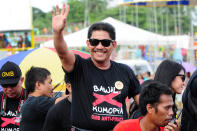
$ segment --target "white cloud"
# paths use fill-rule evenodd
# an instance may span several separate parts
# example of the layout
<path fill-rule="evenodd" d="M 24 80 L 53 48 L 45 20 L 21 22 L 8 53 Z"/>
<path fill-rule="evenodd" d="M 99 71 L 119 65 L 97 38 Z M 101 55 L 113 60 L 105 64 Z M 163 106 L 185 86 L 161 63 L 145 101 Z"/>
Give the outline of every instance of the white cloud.
<path fill-rule="evenodd" d="M 123 1 L 125 0 L 111 0 L 107 3 L 109 3 L 108 7 L 114 7 L 119 5 L 125 2 Z"/>
<path fill-rule="evenodd" d="M 47 12 L 51 11 L 54 6 L 59 5 L 61 7 L 62 7 L 62 3 L 65 2 L 67 3 L 68 0 L 31 0 L 32 6 L 40 9 L 44 12 Z M 124 2 L 124 0 L 108 0 L 109 2 L 109 3 L 108 7 L 113 7 L 118 5 Z"/>
<path fill-rule="evenodd" d="M 50 12 L 54 6 L 59 5 L 61 7 L 63 2 L 66 2 L 67 4 L 67 0 L 31 0 L 32 7 L 35 7 L 40 9 L 44 12 Z"/>

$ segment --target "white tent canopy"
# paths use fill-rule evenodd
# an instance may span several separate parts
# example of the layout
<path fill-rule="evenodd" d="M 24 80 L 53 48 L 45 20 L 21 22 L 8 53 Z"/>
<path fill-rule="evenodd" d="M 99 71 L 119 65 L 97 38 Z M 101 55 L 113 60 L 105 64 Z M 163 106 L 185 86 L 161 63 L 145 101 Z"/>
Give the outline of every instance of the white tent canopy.
<path fill-rule="evenodd" d="M 32 10 L 30 5 L 30 1 L 28 0 L 19 0 L 21 1 L 15 0 L 1 0 L 0 3 L 0 32 L 12 31 L 27 30 L 31 30 L 31 10 Z"/>
<path fill-rule="evenodd" d="M 176 48 L 183 48 L 188 49 L 192 47 L 189 46 L 192 41 L 191 37 L 187 35 L 181 35 L 177 36 L 166 36 L 166 38 L 170 41 L 174 41 L 173 45 L 174 43 L 176 46 Z"/>
<path fill-rule="evenodd" d="M 129 25 L 122 22 L 118 20 L 114 19 L 110 17 L 108 18 L 103 20 L 103 21 L 111 24 L 115 27 L 116 33 L 116 39 L 118 43 L 118 44 L 125 45 L 144 45 L 161 44 L 166 44 L 166 39 L 161 35 L 154 33 Z"/>
<path fill-rule="evenodd" d="M 103 20 L 103 22 L 105 22 L 109 23 L 113 25 L 116 31 L 116 40 L 118 44 L 123 45 L 148 45 L 161 44 L 159 45 L 165 44 L 169 44 L 169 42 L 164 36 L 147 31 L 130 25 L 124 23 L 118 20 L 109 17 Z M 88 27 L 76 32 L 75 32 L 72 34 L 66 35 L 64 38 L 67 43 L 68 47 L 81 47 L 86 46 L 86 43 L 88 31 Z M 43 47 L 54 47 L 53 42 L 53 40 L 49 41 L 48 41 L 40 45 Z"/>
<path fill-rule="evenodd" d="M 85 29 L 80 30 L 71 34 L 64 36 L 64 38 L 69 48 L 70 47 L 82 47 L 86 46 L 87 35 L 88 29 L 89 28 L 85 28 Z M 42 44 L 39 45 L 42 47 L 54 47 L 54 43 L 53 40 L 50 40 Z"/>

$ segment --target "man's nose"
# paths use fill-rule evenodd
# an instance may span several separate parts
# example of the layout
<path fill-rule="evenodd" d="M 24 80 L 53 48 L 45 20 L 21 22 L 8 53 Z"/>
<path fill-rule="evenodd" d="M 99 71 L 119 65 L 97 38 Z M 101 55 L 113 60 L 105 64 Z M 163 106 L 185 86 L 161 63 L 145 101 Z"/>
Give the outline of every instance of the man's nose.
<path fill-rule="evenodd" d="M 101 42 L 100 40 L 99 43 L 97 46 L 97 48 L 103 48 L 104 47 Z"/>
<path fill-rule="evenodd" d="M 170 115 L 168 116 L 172 116 L 174 113 L 172 108 L 170 109 L 168 114 Z"/>
<path fill-rule="evenodd" d="M 7 91 L 12 90 L 14 90 L 12 89 L 14 88 L 9 86 L 5 88 Z"/>

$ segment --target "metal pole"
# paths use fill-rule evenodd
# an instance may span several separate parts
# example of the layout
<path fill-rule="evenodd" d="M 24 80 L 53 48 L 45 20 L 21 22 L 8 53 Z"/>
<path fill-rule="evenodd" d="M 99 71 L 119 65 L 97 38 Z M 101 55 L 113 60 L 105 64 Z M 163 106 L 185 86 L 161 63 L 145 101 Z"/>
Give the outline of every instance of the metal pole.
<path fill-rule="evenodd" d="M 195 57 L 193 53 L 194 49 L 193 47 L 194 37 L 194 30 L 193 26 L 192 13 L 191 7 L 192 8 L 191 6 L 189 9 L 190 22 L 191 28 L 190 26 L 191 37 L 191 41 L 189 46 L 190 48 L 191 56 L 187 58 L 191 59 L 189 61 L 194 63 L 195 59 Z"/>
<path fill-rule="evenodd" d="M 136 2 L 136 27 L 139 27 L 138 18 L 138 6 Z"/>
<path fill-rule="evenodd" d="M 134 15 L 132 6 L 131 8 L 131 25 L 134 25 L 133 20 L 134 20 L 134 16 L 132 15 Z"/>
<path fill-rule="evenodd" d="M 169 30 L 168 19 L 168 15 L 169 11 L 167 6 L 166 10 L 167 8 L 166 13 L 166 35 L 169 35 Z"/>
<path fill-rule="evenodd" d="M 124 20 L 123 18 L 125 24 L 126 22 L 126 6 L 124 6 L 124 11 L 123 9 L 124 13 L 123 11 L 124 16 Z"/>
<path fill-rule="evenodd" d="M 174 7 L 174 30 L 176 36 L 177 34 L 177 18 L 176 11 L 176 7 Z"/>
<path fill-rule="evenodd" d="M 190 18 L 190 24 L 191 26 L 190 28 L 192 39 L 194 35 L 193 31 L 194 32 L 193 24 L 192 17 L 192 13 L 191 8 L 192 8 L 191 6 L 189 10 Z"/>
<path fill-rule="evenodd" d="M 163 21 L 163 11 L 161 9 L 161 32 L 162 36 L 164 31 L 163 30 L 163 24 L 164 26 Z"/>
<path fill-rule="evenodd" d="M 152 7 L 151 10 L 152 11 L 151 18 L 151 28 L 152 32 L 156 32 L 155 31 L 154 18 L 154 7 Z"/>
<path fill-rule="evenodd" d="M 147 30 L 151 31 L 149 17 L 150 19 L 149 11 L 148 13 L 148 9 L 147 7 L 146 16 L 146 22 L 148 26 L 147 25 Z"/>
<path fill-rule="evenodd" d="M 155 28 L 155 32 L 158 33 L 158 29 L 157 20 L 157 15 L 156 8 L 156 4 L 157 3 L 153 2 L 154 10 L 154 16 Z"/>
<path fill-rule="evenodd" d="M 178 29 L 179 31 L 178 32 L 180 36 L 182 31 L 181 30 L 181 19 L 180 6 L 180 1 L 178 1 Z"/>
<path fill-rule="evenodd" d="M 84 28 L 87 27 L 88 23 L 88 0 L 85 0 L 85 9 L 84 22 Z"/>
<path fill-rule="evenodd" d="M 121 18 L 122 14 L 121 5 L 119 8 L 119 18 L 121 22 L 122 18 L 122 16 Z"/>

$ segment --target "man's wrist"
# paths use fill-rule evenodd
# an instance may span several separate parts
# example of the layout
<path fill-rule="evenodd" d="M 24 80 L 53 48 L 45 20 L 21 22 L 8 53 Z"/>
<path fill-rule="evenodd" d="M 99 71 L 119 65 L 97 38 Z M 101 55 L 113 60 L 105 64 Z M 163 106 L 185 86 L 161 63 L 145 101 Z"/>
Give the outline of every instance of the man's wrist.
<path fill-rule="evenodd" d="M 54 38 L 58 38 L 63 37 L 63 31 L 59 31 L 61 32 L 54 32 Z"/>

